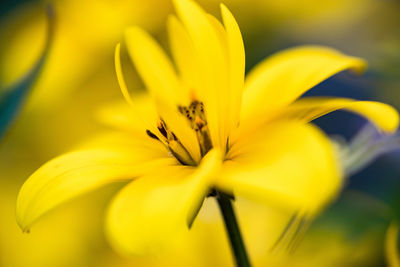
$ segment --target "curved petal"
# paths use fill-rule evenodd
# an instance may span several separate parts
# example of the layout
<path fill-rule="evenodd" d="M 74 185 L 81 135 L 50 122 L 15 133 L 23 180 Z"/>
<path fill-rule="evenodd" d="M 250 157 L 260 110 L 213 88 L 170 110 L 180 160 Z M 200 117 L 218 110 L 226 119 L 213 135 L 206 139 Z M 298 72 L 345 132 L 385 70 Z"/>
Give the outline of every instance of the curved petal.
<path fill-rule="evenodd" d="M 170 16 L 168 19 L 168 32 L 169 42 L 174 61 L 178 69 L 185 87 L 186 86 L 189 88 L 200 88 L 200 83 L 199 70 L 200 64 L 192 41 L 186 30 L 181 22 L 174 16 Z"/>
<path fill-rule="evenodd" d="M 122 69 L 121 60 L 121 47 L 119 42 L 115 49 L 114 61 L 116 74 L 120 89 L 124 98 L 129 105 L 130 109 L 122 110 L 123 106 L 118 107 L 114 106 L 115 110 L 111 110 L 106 108 L 101 110 L 98 115 L 100 119 L 107 124 L 118 127 L 122 126 L 125 130 L 144 131 L 144 129 L 153 133 L 157 138 L 161 139 L 161 133 L 158 132 L 156 126 L 159 119 L 154 103 L 150 102 L 150 97 L 147 97 L 148 94 L 142 94 L 135 97 L 135 101 L 133 101 L 126 84 Z M 125 111 L 125 115 L 121 113 Z"/>
<path fill-rule="evenodd" d="M 242 36 L 238 25 L 233 15 L 225 5 L 221 4 L 221 11 L 224 24 L 226 30 L 226 34 L 228 43 L 229 63 L 229 107 L 230 120 L 229 125 L 230 129 L 234 128 L 238 125 L 243 91 L 244 86 L 245 66 L 245 51 Z"/>
<path fill-rule="evenodd" d="M 229 159 L 223 166 L 222 177 L 218 181 L 217 185 L 221 190 L 230 191 L 235 194 L 263 201 L 276 201 L 296 210 L 297 213 L 314 214 L 335 196 L 341 186 L 341 174 L 333 147 L 328 138 L 313 125 L 290 122 L 272 124 L 240 141 L 234 144 L 228 154 Z"/>
<path fill-rule="evenodd" d="M 155 98 L 157 110 L 170 129 L 172 129 L 178 138 L 189 151 L 195 161 L 199 163 L 200 157 L 200 153 L 195 132 L 191 129 L 185 118 L 178 112 L 178 104 L 184 104 L 188 97 L 187 92 L 184 92 L 184 88 L 180 84 L 172 64 L 166 54 L 153 38 L 149 34 L 136 26 L 127 30 L 126 35 L 126 39 L 129 52 L 135 65 L 153 97 Z"/>
<path fill-rule="evenodd" d="M 295 100 L 305 92 L 321 82 L 339 72 L 350 69 L 360 72 L 365 69 L 366 65 L 364 61 L 358 58 L 347 56 L 335 50 L 328 48 L 316 46 L 304 46 L 290 49 L 280 52 L 268 58 L 253 69 L 246 79 L 245 84 L 245 90 L 243 96 L 242 111 L 241 118 L 244 119 L 255 116 L 260 113 L 271 112 Z"/>
<path fill-rule="evenodd" d="M 207 154 L 198 168 L 183 166 L 169 167 L 160 169 L 152 174 L 137 180 L 131 183 L 121 190 L 112 203 L 107 216 L 107 233 L 112 244 L 120 251 L 129 254 L 147 253 L 156 251 L 172 243 L 180 238 L 182 234 L 186 232 L 189 224 L 202 202 L 222 161 L 221 153 L 214 150 Z"/>
<path fill-rule="evenodd" d="M 357 101 L 352 99 L 342 98 L 316 97 L 306 97 L 301 99 L 300 99 L 284 109 L 283 113 L 278 115 L 276 119 L 284 119 L 286 118 L 299 120 L 308 122 L 331 112 L 342 109 L 359 114 L 365 117 L 373 123 L 380 129 L 387 132 L 392 133 L 397 130 L 399 122 L 399 114 L 394 108 L 389 105 L 383 103 L 371 101 Z"/>
<path fill-rule="evenodd" d="M 182 92 L 182 88 L 179 83 L 179 80 L 176 74 L 173 66 L 170 60 L 158 43 L 145 31 L 138 27 L 132 27 L 126 31 L 125 36 L 128 52 L 139 73 L 151 94 L 156 98 L 173 106 L 180 104 L 185 97 Z"/>
<path fill-rule="evenodd" d="M 177 164 L 176 159 L 167 157 L 167 153 L 161 149 L 150 149 L 148 147 L 135 144 L 133 148 L 131 144 L 120 144 L 115 146 L 107 145 L 102 149 L 91 149 L 73 152 L 62 155 L 52 160 L 45 164 L 29 177 L 22 187 L 18 195 L 16 211 L 18 224 L 26 232 L 30 227 L 40 216 L 59 205 L 71 199 L 107 184 L 113 182 L 132 179 L 138 176 L 145 174 L 150 170 L 163 167 Z"/>
<path fill-rule="evenodd" d="M 194 88 L 197 97 L 204 102 L 211 138 L 214 146 L 225 150 L 227 130 L 221 128 L 222 123 L 228 118 L 227 102 L 226 93 L 228 89 L 228 68 L 226 58 L 226 52 L 221 42 L 220 32 L 213 21 L 196 3 L 190 0 L 175 0 L 174 2 L 178 16 L 182 21 L 193 43 L 195 50 L 198 55 L 199 62 L 200 82 L 200 88 Z"/>
<path fill-rule="evenodd" d="M 134 97 L 134 108 L 125 101 L 120 101 L 103 106 L 95 113 L 98 120 L 108 126 L 118 129 L 135 133 L 145 133 L 146 129 L 148 129 L 157 134 L 156 127 L 159 117 L 155 108 L 153 100 L 148 94 L 142 94 Z"/>

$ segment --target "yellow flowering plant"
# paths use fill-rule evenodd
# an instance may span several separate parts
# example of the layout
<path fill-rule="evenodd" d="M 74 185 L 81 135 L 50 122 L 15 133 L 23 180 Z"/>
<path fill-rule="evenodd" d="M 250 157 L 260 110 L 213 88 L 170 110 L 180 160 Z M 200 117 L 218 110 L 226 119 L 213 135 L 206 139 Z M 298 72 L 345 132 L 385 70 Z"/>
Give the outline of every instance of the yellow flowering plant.
<path fill-rule="evenodd" d="M 295 234 L 337 195 L 342 185 L 343 170 L 337 152 L 328 137 L 310 121 L 332 111 L 343 109 L 364 116 L 383 132 L 393 133 L 398 127 L 398 114 L 392 107 L 378 102 L 353 100 L 343 98 L 299 97 L 308 90 L 334 74 L 348 69 L 358 72 L 365 70 L 365 62 L 361 59 L 345 55 L 333 49 L 316 46 L 303 46 L 282 51 L 264 60 L 245 77 L 245 52 L 240 30 L 232 14 L 225 6 L 221 5 L 222 23 L 204 11 L 192 0 L 174 0 L 178 18 L 172 15 L 168 21 L 169 38 L 174 65 L 164 51 L 150 35 L 138 27 L 128 29 L 125 36 L 127 49 L 149 93 L 131 98 L 124 80 L 120 57 L 120 44 L 116 49 L 115 58 L 117 77 L 123 94 L 130 106 L 125 113 L 116 108 L 104 114 L 102 118 L 119 129 L 91 140 L 80 149 L 60 156 L 50 161 L 34 172 L 21 188 L 17 201 L 17 222 L 27 232 L 38 218 L 66 201 L 110 183 L 121 181 L 131 181 L 116 195 L 109 208 L 106 221 L 106 233 L 114 247 L 123 252 L 133 254 L 155 252 L 181 239 L 193 223 L 205 197 L 215 197 L 222 213 L 238 266 L 249 266 L 249 261 L 232 205 L 235 196 L 241 196 L 268 204 L 274 202 L 295 213 L 283 235 Z"/>

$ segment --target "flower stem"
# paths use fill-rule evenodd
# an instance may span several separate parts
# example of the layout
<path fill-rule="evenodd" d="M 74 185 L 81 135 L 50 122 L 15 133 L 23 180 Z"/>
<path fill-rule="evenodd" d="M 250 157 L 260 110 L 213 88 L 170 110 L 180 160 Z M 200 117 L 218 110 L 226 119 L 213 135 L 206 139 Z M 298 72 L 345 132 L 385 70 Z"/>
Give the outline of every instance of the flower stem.
<path fill-rule="evenodd" d="M 240 231 L 238 224 L 232 204 L 229 196 L 220 192 L 216 192 L 216 198 L 219 205 L 220 210 L 222 214 L 227 231 L 229 236 L 231 247 L 234 253 L 237 267 L 251 267 L 249 260 L 243 240 Z"/>

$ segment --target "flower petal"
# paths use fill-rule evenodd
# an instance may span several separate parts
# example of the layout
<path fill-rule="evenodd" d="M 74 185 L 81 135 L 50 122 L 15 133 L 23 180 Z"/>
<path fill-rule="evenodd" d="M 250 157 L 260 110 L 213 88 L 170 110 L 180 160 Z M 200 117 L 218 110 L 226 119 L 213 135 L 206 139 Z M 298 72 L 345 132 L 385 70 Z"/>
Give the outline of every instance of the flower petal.
<path fill-rule="evenodd" d="M 131 179 L 144 174 L 153 169 L 178 164 L 175 159 L 166 157 L 166 152 L 160 149 L 151 149 L 136 144 L 135 147 L 125 143 L 112 148 L 109 144 L 102 149 L 91 149 L 73 152 L 62 155 L 52 160 L 45 164 L 29 177 L 20 190 L 17 201 L 17 220 L 21 228 L 25 231 L 41 216 L 48 211 L 65 202 L 80 195 L 98 188 L 106 184 L 118 181 Z"/>
<path fill-rule="evenodd" d="M 207 154 L 198 168 L 179 166 L 163 168 L 152 174 L 137 180 L 126 186 L 115 198 L 110 207 L 107 219 L 107 233 L 112 244 L 123 253 L 132 254 L 154 252 L 179 239 L 188 229 L 188 225 L 201 204 L 211 185 L 213 177 L 218 170 L 222 160 L 221 153 L 214 150 Z"/>
<path fill-rule="evenodd" d="M 237 127 L 239 120 L 240 111 L 242 99 L 243 90 L 244 86 L 245 66 L 245 51 L 242 36 L 238 25 L 233 15 L 225 5 L 221 4 L 221 8 L 222 16 L 224 24 L 226 30 L 226 34 L 228 43 L 229 61 L 229 76 L 230 80 L 229 101 L 229 108 L 230 120 L 229 125 L 230 129 Z"/>
<path fill-rule="evenodd" d="M 164 51 L 150 35 L 138 27 L 134 27 L 127 30 L 126 35 L 126 39 L 129 52 L 135 65 L 155 100 L 158 112 L 169 128 L 172 129 L 180 141 L 189 151 L 191 155 L 197 163 L 200 159 L 200 151 L 195 133 L 190 127 L 185 118 L 178 111 L 178 104 L 184 104 L 188 97 L 187 92 L 184 91 L 184 87 L 181 86 L 171 63 Z"/>
<path fill-rule="evenodd" d="M 120 101 L 103 106 L 97 111 L 96 116 L 100 122 L 117 129 L 127 131 L 134 133 L 145 133 L 146 129 L 153 130 L 151 131 L 157 133 L 156 128 L 157 122 L 159 118 L 152 99 L 148 94 L 141 94 L 135 96 L 133 100 L 134 102 L 133 107 L 124 101 Z"/>
<path fill-rule="evenodd" d="M 332 145 L 327 137 L 313 125 L 290 122 L 280 122 L 268 126 L 234 144 L 228 154 L 229 160 L 223 166 L 223 175 L 216 185 L 221 189 L 239 195 L 264 201 L 276 201 L 296 210 L 296 212 L 311 214 L 316 212 L 335 196 L 341 184 L 341 176 Z"/>
<path fill-rule="evenodd" d="M 200 68 L 199 67 L 200 78 L 200 88 L 194 88 L 197 97 L 204 102 L 211 138 L 214 146 L 225 150 L 227 135 L 227 131 L 221 127 L 230 114 L 227 108 L 228 76 L 228 68 L 226 58 L 226 53 L 225 48 L 222 43 L 220 33 L 214 22 L 210 18 L 196 3 L 190 0 L 175 0 L 174 3 L 179 17 L 185 26 L 198 56 Z"/>
<path fill-rule="evenodd" d="M 181 22 L 174 16 L 170 16 L 168 19 L 168 28 L 169 42 L 174 60 L 176 64 L 184 84 L 186 86 L 189 88 L 199 88 L 200 86 L 199 68 L 200 64 L 192 41 L 186 30 Z"/>
<path fill-rule="evenodd" d="M 125 34 L 127 48 L 133 62 L 152 96 L 165 102 L 172 106 L 174 106 L 181 102 L 185 98 L 177 76 L 170 60 L 158 43 L 145 31 L 138 27 L 132 27 L 127 30 Z"/>
<path fill-rule="evenodd" d="M 246 79 L 241 118 L 244 119 L 255 116 L 261 113 L 271 112 L 284 106 L 290 103 L 299 97 L 305 92 L 336 73 L 349 69 L 361 72 L 366 66 L 365 62 L 361 59 L 345 55 L 335 50 L 328 48 L 316 46 L 304 46 L 290 49 L 280 52 L 268 58 L 253 69 Z"/>
<path fill-rule="evenodd" d="M 379 128 L 384 131 L 391 133 L 395 132 L 397 130 L 399 122 L 399 114 L 394 108 L 389 105 L 383 103 L 371 101 L 357 101 L 352 99 L 342 98 L 316 97 L 307 97 L 300 99 L 284 109 L 283 114 L 278 115 L 277 119 L 287 118 L 292 119 L 297 119 L 303 121 L 308 122 L 331 112 L 342 109 L 359 114 L 367 118 Z"/>

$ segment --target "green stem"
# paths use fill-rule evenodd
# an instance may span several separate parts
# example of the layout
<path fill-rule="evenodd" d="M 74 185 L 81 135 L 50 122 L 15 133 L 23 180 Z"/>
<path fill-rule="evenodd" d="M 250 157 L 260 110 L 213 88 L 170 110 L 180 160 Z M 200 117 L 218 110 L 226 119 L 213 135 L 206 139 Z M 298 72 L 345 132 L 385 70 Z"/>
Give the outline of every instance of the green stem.
<path fill-rule="evenodd" d="M 251 267 L 249 260 L 243 240 L 240 231 L 230 197 L 220 192 L 216 192 L 216 198 L 218 202 L 220 210 L 223 216 L 224 222 L 229 236 L 231 247 L 235 257 L 237 267 Z"/>

